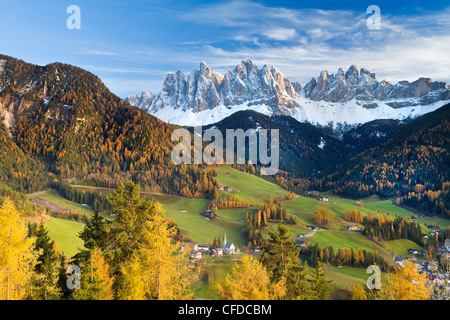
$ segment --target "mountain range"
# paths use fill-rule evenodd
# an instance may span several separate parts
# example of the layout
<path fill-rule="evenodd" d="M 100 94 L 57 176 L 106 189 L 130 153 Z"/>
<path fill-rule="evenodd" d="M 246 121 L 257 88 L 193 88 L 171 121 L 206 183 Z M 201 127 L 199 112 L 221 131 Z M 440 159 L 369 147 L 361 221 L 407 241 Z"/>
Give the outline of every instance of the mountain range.
<path fill-rule="evenodd" d="M 54 180 L 74 181 L 91 185 L 111 187 L 124 180 L 133 180 L 148 190 L 200 198 L 210 197 L 214 190 L 214 178 L 211 172 L 200 167 L 176 166 L 171 162 L 171 151 L 176 142 L 171 141 L 171 134 L 178 126 L 168 124 L 112 94 L 97 76 L 79 68 L 60 63 L 38 66 L 0 54 L 0 181 L 18 191 L 29 192 L 45 189 Z M 350 197 L 366 197 L 375 194 L 385 197 L 399 196 L 411 205 L 422 205 L 424 210 L 438 214 L 450 214 L 444 203 L 448 203 L 450 195 L 450 104 L 440 107 L 441 101 L 434 102 L 437 109 L 414 119 L 377 119 L 347 130 L 340 135 L 331 127 L 325 127 L 297 121 L 291 114 L 284 114 L 282 110 L 298 109 L 303 98 L 313 103 L 321 91 L 330 99 L 337 99 L 337 95 L 328 94 L 330 89 L 316 90 L 318 84 L 304 97 L 306 86 L 288 82 L 276 68 L 266 68 L 258 71 L 252 67 L 252 76 L 248 76 L 242 95 L 238 95 L 237 85 L 229 85 L 228 105 L 244 102 L 249 92 L 259 100 L 283 102 L 282 108 L 274 104 L 275 111 L 270 116 L 252 109 L 258 104 L 248 106 L 204 128 L 253 130 L 258 133 L 258 128 L 280 129 L 280 171 L 275 177 L 266 177 L 291 190 L 328 190 Z M 212 93 L 222 92 L 224 83 L 231 83 L 233 71 L 222 78 L 205 66 L 185 83 L 181 73 L 173 78 L 180 92 L 191 92 L 187 96 L 170 94 L 157 96 L 145 95 L 129 103 L 151 101 L 151 106 L 160 106 L 161 110 L 174 110 L 171 105 L 164 105 L 163 101 L 180 104 L 178 110 L 203 109 L 206 98 L 213 97 Z M 446 84 L 420 80 L 405 86 L 405 96 L 411 96 L 410 101 L 436 97 L 449 91 Z M 363 98 L 369 91 L 349 90 L 339 98 L 363 103 Z M 327 76 L 327 86 L 336 88 L 336 76 Z M 201 86 L 202 90 L 190 91 L 189 81 Z M 347 105 L 343 102 L 332 102 L 318 99 L 318 103 Z M 409 107 L 386 106 L 393 110 L 401 110 Z M 358 79 L 366 78 L 366 72 L 359 71 Z M 219 109 L 223 100 L 217 100 L 218 105 L 211 110 Z M 397 94 L 396 84 L 389 95 Z M 381 107 L 372 108 L 360 106 L 363 110 L 373 110 Z M 423 106 L 430 109 L 433 104 Z M 211 111 L 207 109 L 195 113 Z"/>
<path fill-rule="evenodd" d="M 323 70 L 317 78 L 312 78 L 303 88 L 300 83 L 290 81 L 274 66 L 265 65 L 260 70 L 252 60 L 244 59 L 233 69 L 222 75 L 209 68 L 205 62 L 201 62 L 199 70 L 193 69 L 187 78 L 181 71 L 174 73 L 167 73 L 160 93 L 156 95 L 143 91 L 140 97 L 136 95 L 129 96 L 125 100 L 166 122 L 179 125 L 206 125 L 220 121 L 236 112 L 244 110 L 252 110 L 269 116 L 282 115 L 290 116 L 301 122 L 308 122 L 316 125 L 348 128 L 378 119 L 403 119 L 416 117 L 437 109 L 450 100 L 450 87 L 444 82 L 434 82 L 429 78 L 420 78 L 413 82 L 401 81 L 394 85 L 384 80 L 379 82 L 376 75 L 363 68 L 352 65 L 345 71 L 341 67 L 335 75 Z"/>

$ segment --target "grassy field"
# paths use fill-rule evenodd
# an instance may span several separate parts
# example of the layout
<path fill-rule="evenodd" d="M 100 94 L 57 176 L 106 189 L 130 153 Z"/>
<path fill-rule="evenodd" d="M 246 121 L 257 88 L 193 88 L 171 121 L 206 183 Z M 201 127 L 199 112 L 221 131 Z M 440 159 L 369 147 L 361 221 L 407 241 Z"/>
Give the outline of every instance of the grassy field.
<path fill-rule="evenodd" d="M 408 210 L 394 204 L 393 204 L 391 200 L 375 201 L 364 201 L 363 199 L 363 204 L 366 209 L 368 209 L 372 211 L 376 211 L 384 213 L 387 213 L 392 216 L 410 217 L 414 215 L 413 211 Z"/>
<path fill-rule="evenodd" d="M 282 205 L 292 213 L 312 213 L 321 207 L 325 207 L 335 213 L 336 217 L 341 217 L 346 212 L 350 210 L 356 209 L 365 215 L 372 211 L 375 214 L 380 214 L 385 213 L 394 216 L 399 215 L 403 217 L 410 217 L 415 213 L 395 205 L 389 200 L 384 200 L 382 201 L 376 200 L 372 197 L 368 199 L 363 199 L 363 208 L 356 204 L 356 200 L 341 198 L 330 193 L 321 193 L 330 200 L 326 202 L 319 201 L 312 198 L 300 196 L 293 200 L 287 201 Z"/>
<path fill-rule="evenodd" d="M 152 194 L 146 194 L 147 198 L 153 198 L 157 201 L 160 202 L 164 210 L 168 213 L 178 213 L 182 212 L 197 213 L 201 213 L 205 211 L 209 202 L 208 200 L 204 200 L 192 199 L 174 196 L 170 195 Z"/>
<path fill-rule="evenodd" d="M 80 204 L 70 201 L 60 196 L 56 191 L 52 190 L 47 190 L 49 191 L 45 191 L 29 195 L 30 198 L 36 198 L 36 197 L 41 199 L 46 200 L 56 205 L 64 208 L 69 210 L 81 213 L 88 215 L 93 215 L 93 210 L 89 207 L 84 206 Z"/>
<path fill-rule="evenodd" d="M 423 248 L 422 247 L 411 241 L 406 239 L 400 239 L 398 240 L 389 241 L 385 243 L 385 247 L 389 252 L 393 251 L 395 256 L 403 256 L 405 257 L 410 256 L 412 255 L 408 253 L 408 249 L 412 248 L 422 252 Z"/>
<path fill-rule="evenodd" d="M 241 250 L 243 250 L 243 246 L 246 245 L 242 236 L 242 232 L 245 226 L 245 224 L 241 222 L 224 220 L 217 217 L 211 221 L 209 221 L 203 216 L 198 213 L 188 213 L 175 212 L 171 213 L 167 213 L 167 216 L 175 220 L 182 233 L 183 234 L 191 238 L 197 242 L 211 244 L 215 238 L 219 237 L 221 240 L 226 232 L 228 242 L 233 242 L 235 246 Z"/>
<path fill-rule="evenodd" d="M 380 246 L 378 246 L 373 242 L 368 239 L 360 233 L 355 231 L 345 232 L 324 231 L 320 231 L 315 233 L 312 237 L 305 239 L 310 241 L 313 246 L 317 243 L 323 248 L 330 246 L 337 248 L 347 248 L 354 249 L 358 248 L 368 250 L 373 250 Z"/>
<path fill-rule="evenodd" d="M 256 208 L 236 208 L 232 209 L 223 209 L 218 211 L 218 215 L 224 219 L 237 220 L 245 219 L 246 215 L 246 213 L 252 214 L 256 212 Z"/>
<path fill-rule="evenodd" d="M 230 186 L 234 189 L 230 193 L 235 195 L 244 200 L 248 200 L 256 206 L 260 205 L 268 201 L 271 196 L 278 197 L 282 195 L 287 195 L 288 192 L 277 185 L 256 176 L 228 167 L 219 167 L 215 168 L 217 172 L 217 179 L 222 186 Z"/>
<path fill-rule="evenodd" d="M 433 225 L 438 225 L 440 229 L 444 230 L 448 230 L 448 229 L 450 225 L 450 219 L 446 219 L 438 217 L 429 217 L 431 218 L 419 219 L 417 220 L 419 223 L 424 224 L 430 225 L 435 226 Z"/>
<path fill-rule="evenodd" d="M 364 284 L 369 276 L 366 272 L 366 269 L 358 268 L 347 267 L 343 267 L 339 268 L 328 265 L 327 268 L 327 275 L 329 280 L 333 281 L 332 285 L 334 289 L 329 299 L 334 300 L 351 300 L 352 289 L 353 285 L 357 283 Z"/>
<path fill-rule="evenodd" d="M 227 274 L 231 273 L 233 267 L 242 257 L 242 255 L 230 255 L 232 256 L 214 257 L 206 257 L 204 261 L 205 265 L 199 281 L 192 286 L 195 292 L 195 299 L 219 299 L 215 289 L 215 285 L 226 277 Z"/>
<path fill-rule="evenodd" d="M 390 253 L 385 249 L 367 238 L 359 232 L 353 231 L 349 232 L 320 231 L 314 234 L 314 236 L 308 238 L 304 238 L 305 241 L 310 241 L 313 246 L 317 243 L 323 248 L 333 246 L 335 250 L 342 248 L 356 249 L 367 250 L 367 251 L 378 250 L 379 253 L 388 263 L 393 264 L 393 259 Z"/>
<path fill-rule="evenodd" d="M 51 239 L 57 242 L 58 248 L 62 252 L 69 257 L 71 257 L 78 252 L 78 248 L 83 248 L 83 242 L 78 236 L 79 232 L 83 230 L 85 225 L 74 221 L 60 219 L 56 218 L 53 218 L 45 222 L 45 226 L 48 230 L 49 235 Z"/>

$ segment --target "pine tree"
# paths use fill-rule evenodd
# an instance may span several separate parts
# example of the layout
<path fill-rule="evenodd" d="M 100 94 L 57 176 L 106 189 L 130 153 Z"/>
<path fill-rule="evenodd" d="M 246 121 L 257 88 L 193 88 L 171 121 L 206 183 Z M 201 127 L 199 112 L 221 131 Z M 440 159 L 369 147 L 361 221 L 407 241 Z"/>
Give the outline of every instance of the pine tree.
<path fill-rule="evenodd" d="M 80 232 L 79 237 L 84 240 L 84 244 L 85 248 L 92 249 L 97 246 L 98 247 L 102 247 L 106 238 L 107 230 L 107 223 L 102 215 L 100 215 L 98 211 L 95 211 L 91 219 L 82 232 Z"/>
<path fill-rule="evenodd" d="M 37 226 L 35 233 L 36 238 L 35 245 L 35 250 L 38 254 L 37 264 L 35 268 L 36 273 L 34 279 L 35 286 L 36 288 L 33 293 L 33 298 L 41 300 L 51 300 L 58 299 L 61 295 L 61 290 L 58 284 L 60 270 L 58 264 L 59 259 L 57 249 L 54 241 L 51 241 L 47 231 L 42 223 Z"/>
<path fill-rule="evenodd" d="M 287 228 L 280 223 L 277 227 L 277 230 L 269 233 L 269 239 L 265 241 L 261 249 L 260 261 L 267 269 L 271 274 L 271 281 L 274 283 L 280 282 L 282 278 L 285 279 L 287 294 L 287 299 L 306 299 L 305 295 L 308 291 L 308 283 L 306 279 L 306 275 L 307 267 L 300 265 L 298 258 L 300 252 L 300 248 L 295 243 L 292 239 Z"/>
<path fill-rule="evenodd" d="M 325 265 L 318 260 L 317 266 L 313 271 L 313 276 L 310 281 L 311 287 L 311 292 L 312 294 L 310 298 L 313 300 L 327 300 L 333 289 L 331 285 L 332 281 L 327 280 L 327 274 L 325 269 Z"/>

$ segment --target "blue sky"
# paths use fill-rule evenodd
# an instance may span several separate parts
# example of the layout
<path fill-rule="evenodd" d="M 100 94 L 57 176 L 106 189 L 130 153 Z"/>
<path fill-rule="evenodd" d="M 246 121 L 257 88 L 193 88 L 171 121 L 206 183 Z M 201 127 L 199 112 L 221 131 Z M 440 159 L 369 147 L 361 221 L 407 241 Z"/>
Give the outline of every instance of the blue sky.
<path fill-rule="evenodd" d="M 0 53 L 9 55 L 34 63 L 42 65 L 57 61 L 82 67 L 98 75 L 113 92 L 121 97 L 142 91 L 160 92 L 166 72 L 181 70 L 187 75 L 203 61 L 220 74 L 233 68 L 241 59 L 250 58 L 259 66 L 275 65 L 292 81 L 298 81 L 303 85 L 324 70 L 335 73 L 339 67 L 348 68 L 352 63 L 376 73 L 379 80 L 385 79 L 393 83 L 404 79 L 413 80 L 425 75 L 435 80 L 450 82 L 450 4 L 446 1 L 304 1 L 252 1 L 248 0 L 216 1 L 155 1 L 129 0 L 125 1 L 107 0 L 86 1 L 74 0 L 2 0 L 0 24 Z M 81 8 L 81 30 L 70 30 L 65 26 L 69 15 L 65 10 L 73 3 Z M 381 30 L 367 29 L 367 7 L 374 4 L 381 8 Z"/>

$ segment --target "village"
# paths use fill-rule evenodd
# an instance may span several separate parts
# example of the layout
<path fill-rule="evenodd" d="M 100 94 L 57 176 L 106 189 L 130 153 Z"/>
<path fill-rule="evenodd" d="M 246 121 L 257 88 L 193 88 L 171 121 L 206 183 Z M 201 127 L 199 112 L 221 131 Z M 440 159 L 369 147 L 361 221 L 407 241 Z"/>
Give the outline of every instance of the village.
<path fill-rule="evenodd" d="M 409 249 L 408 252 L 412 255 L 405 258 L 401 256 L 394 257 L 394 261 L 396 265 L 402 267 L 406 265 L 406 261 L 412 261 L 417 267 L 420 274 L 425 273 L 427 277 L 429 286 L 435 288 L 435 294 L 433 295 L 433 299 L 448 299 L 450 296 L 450 269 L 449 265 L 450 259 L 450 239 L 446 239 L 443 246 L 437 248 L 436 253 L 445 260 L 447 267 L 440 273 L 438 261 L 426 261 L 417 259 L 416 255 L 425 256 L 425 252 L 420 252 L 415 249 Z"/>
<path fill-rule="evenodd" d="M 224 254 L 228 255 L 237 254 L 241 253 L 239 249 L 235 247 L 233 243 L 227 241 L 226 234 L 224 234 L 222 247 L 218 247 L 212 248 L 207 244 L 199 244 L 195 242 L 181 242 L 181 252 L 185 252 L 186 249 L 189 250 L 191 260 L 194 261 L 201 259 L 205 255 L 216 257 L 223 256 Z"/>

